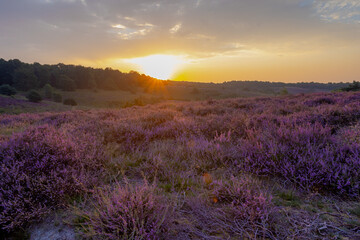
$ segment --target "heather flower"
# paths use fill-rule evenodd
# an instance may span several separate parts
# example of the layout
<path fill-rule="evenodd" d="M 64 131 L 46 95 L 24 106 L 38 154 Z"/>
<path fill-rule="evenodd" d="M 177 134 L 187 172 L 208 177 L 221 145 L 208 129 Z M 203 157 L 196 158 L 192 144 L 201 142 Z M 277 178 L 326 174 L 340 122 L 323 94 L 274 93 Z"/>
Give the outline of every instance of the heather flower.
<path fill-rule="evenodd" d="M 67 198 L 81 193 L 97 182 L 102 170 L 103 153 L 94 140 L 90 138 L 82 141 L 78 138 L 71 137 L 65 132 L 54 128 L 48 125 L 38 127 L 34 127 L 22 133 L 14 135 L 9 141 L 0 143 L 0 164 L 1 168 L 0 175 L 0 226 L 2 230 L 10 231 L 23 226 L 33 219 L 38 219 L 55 207 L 57 207 L 65 203 Z"/>
<path fill-rule="evenodd" d="M 82 212 L 82 216 L 85 220 L 83 226 L 85 231 L 85 235 L 94 239 L 160 239 L 166 235 L 166 231 L 169 223 L 170 211 L 169 206 L 164 198 L 158 196 L 154 185 L 149 185 L 145 183 L 142 185 L 132 186 L 128 184 L 123 186 L 118 182 L 113 189 L 107 188 L 99 190 L 95 193 L 92 208 Z"/>
<path fill-rule="evenodd" d="M 211 197 L 216 204 L 228 204 L 227 213 L 235 219 L 246 220 L 252 223 L 261 222 L 267 220 L 271 211 L 271 197 L 258 189 L 256 189 L 260 183 L 255 181 L 251 181 L 249 178 L 244 176 L 243 178 L 239 179 L 233 177 L 228 181 L 222 180 L 214 181 L 212 184 L 213 189 L 211 195 Z"/>

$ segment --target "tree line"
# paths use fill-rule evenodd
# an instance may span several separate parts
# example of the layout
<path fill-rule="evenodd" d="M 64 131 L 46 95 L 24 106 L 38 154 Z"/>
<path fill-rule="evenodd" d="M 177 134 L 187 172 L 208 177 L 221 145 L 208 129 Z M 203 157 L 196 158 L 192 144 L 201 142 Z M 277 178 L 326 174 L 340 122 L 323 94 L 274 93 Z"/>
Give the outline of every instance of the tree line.
<path fill-rule="evenodd" d="M 0 85 L 9 85 L 20 91 L 28 91 L 32 89 L 38 89 L 42 88 L 47 84 L 51 85 L 52 87 L 66 91 L 74 91 L 77 89 L 91 89 L 114 90 L 120 90 L 134 92 L 138 91 L 139 87 L 145 90 L 155 82 L 162 81 L 134 71 L 127 73 L 109 68 L 103 69 L 80 66 L 81 65 L 68 65 L 61 63 L 52 65 L 36 63 L 30 64 L 22 62 L 17 59 L 8 60 L 0 59 Z"/>
<path fill-rule="evenodd" d="M 247 90 L 262 89 L 270 89 L 275 87 L 278 88 L 286 88 L 293 87 L 307 89 L 319 89 L 331 91 L 340 89 L 345 88 L 350 85 L 349 84 L 349 83 L 340 82 L 338 83 L 327 82 L 329 83 L 308 82 L 286 83 L 280 82 L 256 81 L 255 81 L 231 81 L 227 82 L 222 83 L 228 87 L 234 88 L 242 88 Z"/>

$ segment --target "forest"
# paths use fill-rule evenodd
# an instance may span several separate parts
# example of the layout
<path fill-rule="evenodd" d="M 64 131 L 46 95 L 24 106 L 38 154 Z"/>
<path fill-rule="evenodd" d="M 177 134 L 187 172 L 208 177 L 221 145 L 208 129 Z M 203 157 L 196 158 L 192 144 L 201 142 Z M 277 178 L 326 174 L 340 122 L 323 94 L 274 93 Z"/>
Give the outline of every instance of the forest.
<path fill-rule="evenodd" d="M 243 91 L 252 91 L 270 93 L 277 93 L 274 89 L 285 88 L 298 88 L 304 91 L 309 91 L 319 89 L 323 91 L 331 91 L 347 87 L 350 83 L 321 83 L 311 82 L 289 83 L 258 81 L 248 81 L 244 80 L 238 81 L 229 81 L 221 83 L 178 82 L 169 80 L 165 81 L 159 80 L 146 75 L 133 71 L 126 73 L 110 68 L 103 69 L 80 66 L 81 65 L 68 65 L 60 63 L 55 65 L 42 64 L 36 63 L 30 64 L 22 62 L 17 59 L 8 60 L 0 59 L 0 85 L 9 85 L 14 87 L 19 91 L 28 91 L 32 89 L 41 89 L 47 84 L 51 85 L 52 87 L 66 91 L 74 91 L 78 89 L 88 89 L 117 90 L 126 91 L 134 93 L 138 91 L 145 92 L 153 91 L 162 92 L 167 85 L 179 88 L 185 86 L 189 88 L 198 88 L 215 89 L 220 92 L 226 89 L 239 89 Z"/>
<path fill-rule="evenodd" d="M 114 70 L 110 68 L 102 69 L 97 69 L 88 67 L 71 65 L 66 65 L 61 63 L 54 65 L 42 65 L 38 63 L 29 64 L 24 63 L 17 59 L 7 61 L 3 59 L 0 59 L 0 85 L 9 84 L 7 85 L 13 86 L 20 91 L 27 91 L 31 89 L 36 89 L 43 88 L 46 84 L 50 84 L 53 87 L 67 91 L 74 91 L 77 89 L 95 89 L 133 91 L 140 87 L 144 89 L 154 81 L 160 81 L 158 80 L 134 71 L 128 73 L 124 73 L 118 70 Z"/>

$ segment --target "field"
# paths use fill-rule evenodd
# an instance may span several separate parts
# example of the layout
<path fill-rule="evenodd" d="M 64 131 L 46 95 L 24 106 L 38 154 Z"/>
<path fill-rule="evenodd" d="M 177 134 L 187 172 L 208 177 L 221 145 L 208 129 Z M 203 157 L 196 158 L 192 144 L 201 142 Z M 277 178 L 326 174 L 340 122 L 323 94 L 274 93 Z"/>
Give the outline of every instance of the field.
<path fill-rule="evenodd" d="M 33 238 L 40 233 L 56 232 L 61 237 L 85 239 L 360 239 L 360 233 L 360 93 L 339 93 L 302 94 L 273 97 L 241 98 L 192 102 L 167 101 L 151 105 L 114 109 L 72 108 L 58 104 L 60 108 L 50 112 L 46 102 L 29 106 L 38 109 L 45 105 L 45 111 L 33 113 L 23 113 L 7 110 L 4 101 L 18 101 L 13 105 L 18 107 L 22 99 L 2 98 L 0 105 L 4 113 L 0 115 L 0 238 L 11 239 Z"/>

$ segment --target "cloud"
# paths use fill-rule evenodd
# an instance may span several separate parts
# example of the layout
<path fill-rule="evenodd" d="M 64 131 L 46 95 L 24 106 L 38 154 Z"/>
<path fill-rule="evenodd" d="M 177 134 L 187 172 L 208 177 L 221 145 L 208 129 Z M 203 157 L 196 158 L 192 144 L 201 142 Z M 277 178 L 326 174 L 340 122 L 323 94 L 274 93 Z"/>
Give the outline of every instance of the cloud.
<path fill-rule="evenodd" d="M 27 59 L 42 58 L 38 61 L 53 62 L 77 58 L 92 60 L 103 58 L 128 58 L 139 57 L 149 54 L 175 54 L 186 55 L 196 58 L 202 58 L 225 54 L 238 54 L 242 51 L 257 51 L 292 54 L 316 51 L 322 49 L 356 45 L 360 36 L 357 23 L 358 19 L 359 5 L 358 1 L 332 0 L 328 1 L 314 0 L 197 0 L 102 0 L 0 0 L 0 31 L 5 34 L 0 37 L 0 50 L 2 57 Z"/>
<path fill-rule="evenodd" d="M 177 24 L 170 29 L 169 31 L 171 34 L 175 34 L 176 33 L 181 29 L 182 25 L 182 23 L 178 23 L 180 24 Z"/>
<path fill-rule="evenodd" d="M 360 2 L 355 0 L 326 0 L 328 1 L 321 0 L 317 0 L 314 4 L 318 14 L 319 14 L 322 19 L 328 22 L 335 22 L 356 23 L 360 23 Z"/>

